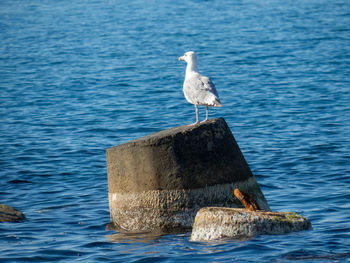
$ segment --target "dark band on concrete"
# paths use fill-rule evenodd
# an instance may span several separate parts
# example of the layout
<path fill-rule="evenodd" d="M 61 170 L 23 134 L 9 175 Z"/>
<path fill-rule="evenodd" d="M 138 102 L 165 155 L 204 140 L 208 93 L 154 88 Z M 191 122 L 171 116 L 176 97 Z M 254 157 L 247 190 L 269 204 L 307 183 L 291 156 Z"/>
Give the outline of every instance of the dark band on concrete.
<path fill-rule="evenodd" d="M 228 126 L 223 118 L 218 118 L 192 126 L 181 126 L 163 131 L 111 148 L 107 150 L 107 163 L 109 186 L 109 193 L 120 192 L 137 192 L 151 190 L 192 189 L 219 184 L 223 184 L 246 180 L 248 178 L 253 176 Z"/>

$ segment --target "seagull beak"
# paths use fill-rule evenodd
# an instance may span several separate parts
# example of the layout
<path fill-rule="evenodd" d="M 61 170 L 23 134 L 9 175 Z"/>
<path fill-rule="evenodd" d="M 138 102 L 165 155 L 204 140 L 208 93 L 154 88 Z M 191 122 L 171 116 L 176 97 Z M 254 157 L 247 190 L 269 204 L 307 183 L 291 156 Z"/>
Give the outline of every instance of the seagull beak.
<path fill-rule="evenodd" d="M 178 60 L 181 61 L 185 59 L 183 57 L 179 57 Z"/>

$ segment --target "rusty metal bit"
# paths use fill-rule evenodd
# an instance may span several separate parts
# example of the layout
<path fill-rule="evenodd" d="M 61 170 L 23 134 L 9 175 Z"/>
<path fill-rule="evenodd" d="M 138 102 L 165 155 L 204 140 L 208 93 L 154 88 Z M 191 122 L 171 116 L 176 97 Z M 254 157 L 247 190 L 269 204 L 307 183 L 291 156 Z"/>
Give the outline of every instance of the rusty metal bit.
<path fill-rule="evenodd" d="M 237 187 L 234 191 L 234 195 L 238 198 L 237 199 L 241 201 L 241 202 L 247 210 L 252 211 L 260 210 L 259 206 L 253 198 L 247 194 L 243 194 Z"/>
<path fill-rule="evenodd" d="M 243 199 L 244 201 L 244 196 L 237 187 L 234 191 L 234 195 L 242 202 Z"/>

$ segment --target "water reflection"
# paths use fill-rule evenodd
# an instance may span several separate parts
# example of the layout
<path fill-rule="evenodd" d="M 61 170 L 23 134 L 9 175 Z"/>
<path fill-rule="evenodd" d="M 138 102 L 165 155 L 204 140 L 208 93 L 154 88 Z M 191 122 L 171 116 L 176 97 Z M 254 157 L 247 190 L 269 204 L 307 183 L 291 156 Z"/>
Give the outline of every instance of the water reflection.
<path fill-rule="evenodd" d="M 105 236 L 109 239 L 110 242 L 123 243 L 151 243 L 155 241 L 155 240 L 159 240 L 164 234 L 165 233 L 155 232 L 117 232 L 114 234 Z"/>

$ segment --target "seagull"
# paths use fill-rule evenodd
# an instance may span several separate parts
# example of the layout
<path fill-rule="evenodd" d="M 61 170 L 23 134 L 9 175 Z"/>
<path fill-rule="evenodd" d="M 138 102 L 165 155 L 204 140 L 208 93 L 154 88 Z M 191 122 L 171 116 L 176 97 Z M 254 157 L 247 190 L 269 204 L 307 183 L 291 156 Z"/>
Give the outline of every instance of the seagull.
<path fill-rule="evenodd" d="M 208 106 L 218 107 L 222 106 L 215 86 L 211 80 L 207 77 L 200 74 L 197 69 L 197 57 L 193 50 L 185 53 L 182 57 L 179 57 L 179 61 L 187 61 L 186 73 L 184 82 L 183 87 L 184 96 L 188 102 L 195 105 L 196 115 L 196 122 L 192 125 L 199 124 L 198 109 L 198 105 L 206 106 L 206 118 L 204 121 L 208 120 Z"/>

